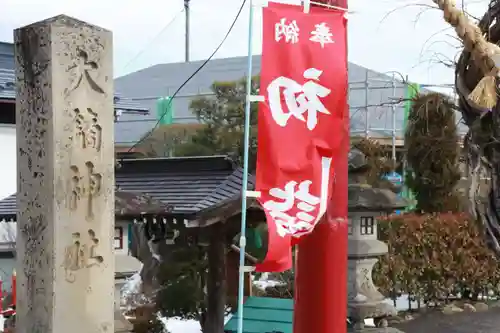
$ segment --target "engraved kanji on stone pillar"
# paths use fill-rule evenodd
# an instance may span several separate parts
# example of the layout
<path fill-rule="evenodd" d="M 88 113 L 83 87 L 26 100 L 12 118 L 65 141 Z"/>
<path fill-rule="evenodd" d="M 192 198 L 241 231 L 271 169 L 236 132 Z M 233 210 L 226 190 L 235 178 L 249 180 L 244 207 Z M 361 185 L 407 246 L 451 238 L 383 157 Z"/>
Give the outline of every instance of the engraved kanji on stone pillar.
<path fill-rule="evenodd" d="M 16 333 L 112 333 L 114 322 L 114 256 L 112 242 L 114 227 L 114 169 L 112 39 L 111 32 L 75 19 L 62 15 L 18 29 L 14 32 L 17 88 L 17 107 L 18 218 L 17 246 L 18 274 Z"/>

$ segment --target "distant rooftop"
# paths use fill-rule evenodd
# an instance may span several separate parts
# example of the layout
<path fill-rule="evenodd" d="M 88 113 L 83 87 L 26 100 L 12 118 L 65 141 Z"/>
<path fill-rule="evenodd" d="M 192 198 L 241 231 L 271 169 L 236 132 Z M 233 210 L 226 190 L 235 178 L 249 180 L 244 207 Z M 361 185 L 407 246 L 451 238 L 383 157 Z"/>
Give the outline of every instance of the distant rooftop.
<path fill-rule="evenodd" d="M 348 63 L 349 85 L 349 99 L 351 122 L 351 135 L 358 135 L 363 136 L 367 126 L 370 137 L 385 138 L 392 136 L 392 124 L 393 104 L 396 117 L 396 137 L 403 137 L 404 103 L 396 103 L 406 97 L 407 84 L 386 74 L 375 71 L 353 63 Z M 115 79 L 115 90 L 126 96 L 142 102 L 153 111 L 158 97 L 172 96 L 177 89 L 200 67 L 203 61 L 158 64 L 126 75 Z M 183 87 L 173 101 L 173 117 L 174 123 L 194 123 L 198 122 L 195 116 L 191 111 L 189 106 L 191 101 L 200 95 L 207 96 L 214 95 L 210 88 L 214 81 L 234 81 L 243 78 L 247 71 L 247 57 L 234 57 L 211 60 Z M 132 144 L 153 128 L 157 121 L 156 113 L 152 112 L 148 115 L 140 118 L 132 115 L 122 117 L 116 125 L 117 130 L 116 141 L 125 145 Z M 261 56 L 256 54 L 253 58 L 253 66 L 255 75 L 260 74 L 261 64 Z"/>
<path fill-rule="evenodd" d="M 15 100 L 16 96 L 15 89 L 15 75 L 14 70 L 8 69 L 0 68 L 0 100 Z M 137 102 L 124 98 L 119 95 L 115 94 L 114 101 L 115 105 L 115 109 L 125 112 L 141 113 L 144 114 L 148 113 L 148 108 L 142 106 Z"/>

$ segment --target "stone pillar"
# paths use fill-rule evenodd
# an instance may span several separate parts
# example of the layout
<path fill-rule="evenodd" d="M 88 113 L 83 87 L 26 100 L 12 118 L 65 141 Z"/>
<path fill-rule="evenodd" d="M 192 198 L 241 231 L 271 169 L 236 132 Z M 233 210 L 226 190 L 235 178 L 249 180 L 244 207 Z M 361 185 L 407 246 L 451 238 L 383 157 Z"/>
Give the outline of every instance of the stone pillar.
<path fill-rule="evenodd" d="M 66 16 L 58 16 L 16 30 L 14 34 L 16 70 L 17 98 L 16 104 L 18 189 L 17 196 L 17 261 L 18 272 L 17 333 L 112 333 L 114 328 L 114 264 L 113 243 L 114 221 L 114 165 L 112 36 L 110 32 Z"/>

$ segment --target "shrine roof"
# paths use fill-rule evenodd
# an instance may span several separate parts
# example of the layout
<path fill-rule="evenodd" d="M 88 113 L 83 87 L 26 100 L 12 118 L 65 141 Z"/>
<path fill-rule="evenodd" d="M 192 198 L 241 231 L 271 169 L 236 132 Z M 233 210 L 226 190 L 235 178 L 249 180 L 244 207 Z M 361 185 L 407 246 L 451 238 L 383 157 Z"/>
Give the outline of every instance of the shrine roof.
<path fill-rule="evenodd" d="M 150 196 L 140 193 L 127 192 L 120 190 L 115 190 L 115 215 L 123 218 L 130 217 L 134 217 L 142 215 L 165 215 L 170 213 L 171 207 L 167 204 L 155 199 Z M 17 195 L 13 194 L 0 202 L 0 219 L 6 220 L 10 219 L 14 220 L 16 217 Z"/>
<path fill-rule="evenodd" d="M 401 198 L 392 191 L 388 189 L 374 188 L 370 186 L 366 186 L 365 184 L 349 184 L 348 189 L 348 208 L 350 212 L 361 211 L 371 211 L 392 212 L 396 210 L 405 208 L 408 204 L 405 199 Z"/>
<path fill-rule="evenodd" d="M 10 69 L 0 68 L 0 100 L 15 100 L 16 96 L 15 87 L 15 75 L 14 70 Z M 130 99 L 125 98 L 120 95 L 115 93 L 114 100 L 115 105 L 115 109 L 127 112 L 131 112 L 148 113 L 149 109 Z"/>
<path fill-rule="evenodd" d="M 240 194 L 243 172 L 228 156 L 210 156 L 208 157 L 157 158 L 123 159 L 120 164 L 115 173 L 116 185 L 116 216 L 145 215 L 181 215 L 188 219 L 197 213 L 208 209 Z M 0 220 L 16 219 L 16 195 L 14 194 L 0 201 Z M 249 177 L 249 187 L 253 186 L 253 178 Z"/>
<path fill-rule="evenodd" d="M 196 212 L 191 218 L 188 225 L 190 227 L 205 227 L 232 217 L 241 214 L 241 207 L 242 199 L 241 190 L 243 182 L 243 170 L 239 167 L 207 197 L 198 204 Z M 256 211 L 260 213 L 258 216 L 260 221 L 266 220 L 260 205 L 255 198 L 247 197 L 247 212 L 251 212 Z M 248 175 L 248 190 L 253 190 L 255 185 L 255 177 L 252 175 Z"/>

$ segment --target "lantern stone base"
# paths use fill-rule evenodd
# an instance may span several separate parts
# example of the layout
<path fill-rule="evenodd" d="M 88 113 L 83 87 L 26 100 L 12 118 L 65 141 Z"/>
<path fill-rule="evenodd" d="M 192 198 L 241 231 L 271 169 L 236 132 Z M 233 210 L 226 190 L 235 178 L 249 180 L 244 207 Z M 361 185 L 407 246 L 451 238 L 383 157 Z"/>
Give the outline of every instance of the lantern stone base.
<path fill-rule="evenodd" d="M 397 310 L 393 306 L 382 301 L 383 302 L 378 302 L 370 303 L 366 302 L 358 304 L 349 303 L 348 308 L 348 317 L 357 322 L 369 318 L 383 318 L 395 316 L 397 315 Z"/>
<path fill-rule="evenodd" d="M 397 315 L 397 310 L 390 304 L 385 301 L 385 297 L 380 293 L 374 284 L 372 278 L 372 272 L 373 266 L 377 263 L 378 258 L 369 252 L 365 257 L 350 255 L 348 266 L 348 317 L 357 322 L 360 322 L 367 318 L 379 318 L 393 316 Z M 386 247 L 385 243 L 375 240 L 370 242 L 376 244 L 382 247 Z M 365 242 L 355 242 L 363 246 Z"/>
<path fill-rule="evenodd" d="M 133 331 L 133 326 L 131 322 L 127 320 L 125 316 L 119 310 L 114 312 L 114 333 L 128 333 Z"/>
<path fill-rule="evenodd" d="M 373 282 L 372 277 L 373 266 L 377 263 L 379 256 L 387 252 L 387 245 L 379 240 L 373 239 L 350 239 L 349 244 L 350 248 L 348 266 L 348 316 L 358 328 L 362 329 L 364 320 L 368 318 L 375 318 L 379 320 L 384 320 L 385 318 L 397 315 L 397 311 L 393 305 L 385 301 L 385 297 L 381 294 Z"/>

